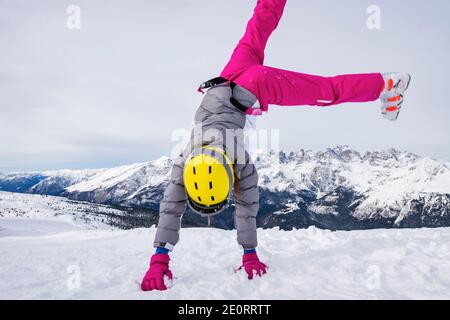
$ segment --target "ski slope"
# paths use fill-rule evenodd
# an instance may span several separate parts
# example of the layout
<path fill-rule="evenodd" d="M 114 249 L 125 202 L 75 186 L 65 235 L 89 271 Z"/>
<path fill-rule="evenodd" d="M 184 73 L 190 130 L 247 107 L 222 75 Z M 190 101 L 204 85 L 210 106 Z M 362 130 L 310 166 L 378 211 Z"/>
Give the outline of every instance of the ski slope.
<path fill-rule="evenodd" d="M 51 223 L 47 220 L 1 218 L 0 223 L 0 299 L 450 299 L 450 228 L 410 230 L 382 230 L 339 232 L 322 231 L 314 228 L 286 232 L 277 229 L 259 230 L 260 245 L 258 249 L 261 259 L 270 267 L 269 272 L 264 278 L 249 281 L 242 272 L 235 273 L 232 269 L 240 265 L 241 251 L 235 243 L 235 232 L 212 229 L 183 229 L 180 242 L 172 254 L 171 268 L 176 278 L 171 289 L 165 292 L 140 292 L 138 283 L 147 269 L 155 228 L 124 231 L 116 230 L 88 230 L 59 221 Z"/>

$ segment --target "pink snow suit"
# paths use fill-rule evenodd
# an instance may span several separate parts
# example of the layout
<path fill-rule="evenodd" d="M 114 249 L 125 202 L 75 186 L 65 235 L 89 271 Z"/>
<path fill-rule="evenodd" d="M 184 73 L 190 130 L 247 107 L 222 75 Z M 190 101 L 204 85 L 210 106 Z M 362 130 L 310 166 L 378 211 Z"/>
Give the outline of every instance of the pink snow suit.
<path fill-rule="evenodd" d="M 284 106 L 299 106 L 303 105 L 320 106 L 328 106 L 348 102 L 364 102 L 373 101 L 378 99 L 384 85 L 384 81 L 381 73 L 367 74 L 344 75 L 333 77 L 325 77 L 310 75 L 264 66 L 264 52 L 268 39 L 277 26 L 283 13 L 286 0 L 258 0 L 253 16 L 248 23 L 245 34 L 236 47 L 229 62 L 221 73 L 221 77 L 240 85 L 254 94 L 257 98 L 262 109 L 249 109 L 248 114 L 260 115 L 262 111 L 267 112 L 269 104 Z"/>

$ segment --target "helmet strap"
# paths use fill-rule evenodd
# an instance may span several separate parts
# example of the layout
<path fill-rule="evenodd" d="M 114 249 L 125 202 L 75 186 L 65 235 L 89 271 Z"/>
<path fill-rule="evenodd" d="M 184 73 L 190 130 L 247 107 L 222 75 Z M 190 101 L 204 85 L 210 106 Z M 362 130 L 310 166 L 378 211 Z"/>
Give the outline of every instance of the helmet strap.
<path fill-rule="evenodd" d="M 208 227 L 214 227 L 213 224 L 213 217 L 211 216 L 206 217 L 208 218 Z"/>

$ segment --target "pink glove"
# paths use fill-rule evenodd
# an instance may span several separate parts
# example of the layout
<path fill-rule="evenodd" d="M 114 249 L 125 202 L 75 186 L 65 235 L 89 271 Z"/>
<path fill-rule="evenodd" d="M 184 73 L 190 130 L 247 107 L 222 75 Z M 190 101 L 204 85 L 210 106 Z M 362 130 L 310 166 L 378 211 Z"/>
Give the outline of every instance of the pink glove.
<path fill-rule="evenodd" d="M 266 274 L 266 268 L 268 268 L 264 263 L 260 262 L 258 257 L 256 253 L 249 253 L 243 255 L 243 264 L 239 269 L 240 271 L 243 267 L 248 275 L 248 279 L 252 280 L 254 276 L 254 272 L 256 272 L 258 276 L 262 277 L 262 274 Z"/>
<path fill-rule="evenodd" d="M 164 283 L 164 275 L 166 275 L 169 279 L 173 279 L 172 273 L 169 269 L 169 263 L 170 259 L 168 254 L 154 254 L 151 259 L 150 263 L 150 267 L 143 279 L 141 284 L 141 288 L 143 291 L 160 290 L 165 290 L 167 289 Z"/>

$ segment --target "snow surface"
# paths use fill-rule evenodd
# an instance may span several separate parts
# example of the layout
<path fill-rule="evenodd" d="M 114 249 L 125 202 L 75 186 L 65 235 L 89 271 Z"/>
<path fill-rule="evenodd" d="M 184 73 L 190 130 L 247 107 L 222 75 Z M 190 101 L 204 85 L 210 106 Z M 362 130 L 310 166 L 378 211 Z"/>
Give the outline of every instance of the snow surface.
<path fill-rule="evenodd" d="M 102 221 L 102 216 L 115 214 L 119 215 L 123 213 L 119 210 L 105 205 L 69 200 L 65 198 L 52 196 L 14 193 L 0 191 L 0 218 L 5 218 L 20 221 L 22 222 L 16 226 L 20 228 L 20 224 L 27 225 L 27 219 L 34 219 L 34 221 L 42 220 L 41 226 L 52 223 L 64 227 L 70 226 L 87 229 L 109 229 L 114 228 Z M 9 221 L 5 219 L 1 221 Z M 0 228 L 0 236 L 2 231 Z"/>
<path fill-rule="evenodd" d="M 276 229 L 258 230 L 260 243 L 258 250 L 260 258 L 271 268 L 265 277 L 249 281 L 242 272 L 234 273 L 234 268 L 239 266 L 241 250 L 236 246 L 235 232 L 212 229 L 182 229 L 180 242 L 172 254 L 171 270 L 177 278 L 171 289 L 165 292 L 141 292 L 138 284 L 147 269 L 153 239 L 156 228 L 123 231 L 115 230 L 81 230 L 69 223 L 65 227 L 62 222 L 45 224 L 42 220 L 27 219 L 25 223 L 19 219 L 4 219 L 0 220 L 0 299 L 276 299 L 450 299 L 450 228 L 410 230 L 382 230 L 339 232 L 324 231 L 314 228 L 286 232 Z"/>

